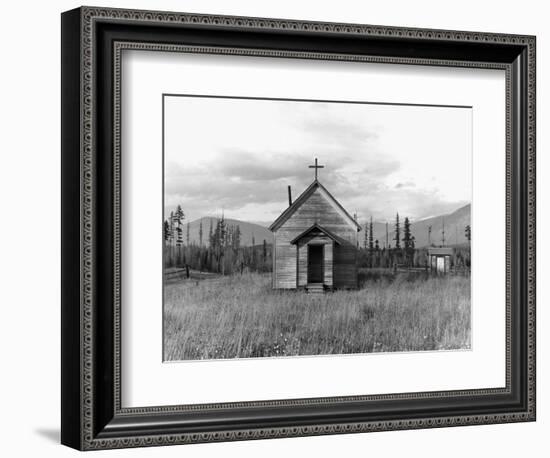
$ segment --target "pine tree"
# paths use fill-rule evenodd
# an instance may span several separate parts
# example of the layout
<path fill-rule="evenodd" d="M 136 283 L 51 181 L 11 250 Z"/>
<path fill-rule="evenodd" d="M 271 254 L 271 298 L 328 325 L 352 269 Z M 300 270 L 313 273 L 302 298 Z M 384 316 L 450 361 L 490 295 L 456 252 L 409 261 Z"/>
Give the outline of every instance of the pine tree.
<path fill-rule="evenodd" d="M 235 229 L 233 240 L 233 248 L 236 252 L 237 251 L 240 249 L 240 245 L 241 233 L 240 226 L 237 225 Z"/>
<path fill-rule="evenodd" d="M 186 232 L 186 246 L 189 247 L 190 241 L 190 225 L 191 224 L 187 223 Z"/>
<path fill-rule="evenodd" d="M 466 225 L 465 230 L 465 236 L 469 244 L 471 241 L 471 227 L 470 225 Z"/>
<path fill-rule="evenodd" d="M 223 213 L 222 214 L 222 218 L 220 222 L 220 255 L 221 271 L 222 275 L 225 275 L 225 249 L 227 230 L 226 224 Z"/>
<path fill-rule="evenodd" d="M 364 225 L 365 229 L 364 236 L 363 246 L 365 250 L 368 248 L 368 227 L 366 221 Z"/>
<path fill-rule="evenodd" d="M 254 232 L 252 235 L 251 260 L 251 262 L 252 268 L 256 269 L 256 260 L 255 245 L 255 241 Z"/>
<path fill-rule="evenodd" d="M 225 247 L 226 240 L 227 234 L 227 226 L 224 217 L 223 213 L 222 212 L 222 217 L 220 221 L 220 245 L 221 247 Z"/>
<path fill-rule="evenodd" d="M 411 235 L 410 222 L 408 217 L 405 217 L 403 225 L 403 243 L 405 250 L 409 250 L 412 246 L 412 239 Z"/>
<path fill-rule="evenodd" d="M 174 242 L 174 222 L 175 220 L 174 213 L 175 212 L 171 211 L 169 221 L 169 233 L 170 231 L 169 238 L 169 242 L 170 246 L 172 246 Z"/>
<path fill-rule="evenodd" d="M 209 246 L 212 247 L 213 247 L 213 224 L 212 219 L 210 219 L 209 236 Z"/>
<path fill-rule="evenodd" d="M 181 205 L 178 205 L 174 216 L 176 224 L 176 230 L 177 234 L 176 241 L 176 246 L 181 247 L 183 243 L 183 231 L 182 226 L 185 216 L 184 218 L 184 213 L 181 207 Z"/>
<path fill-rule="evenodd" d="M 403 242 L 405 254 L 405 259 L 408 265 L 410 265 L 410 260 L 412 259 L 413 251 L 414 251 L 413 246 L 414 243 L 412 239 L 410 226 L 410 222 L 408 218 L 409 217 L 405 217 L 403 227 Z"/>
<path fill-rule="evenodd" d="M 170 227 L 168 221 L 169 220 L 165 220 L 163 225 L 163 229 L 164 239 L 165 243 L 168 244 L 170 237 Z"/>
<path fill-rule="evenodd" d="M 372 214 L 370 218 L 369 229 L 369 234 L 368 241 L 369 251 L 372 252 L 374 248 L 373 239 L 373 227 Z"/>
<path fill-rule="evenodd" d="M 400 249 L 400 230 L 399 215 L 397 212 L 396 216 L 395 229 L 395 236 L 393 240 L 395 240 L 395 247 L 396 249 Z"/>
<path fill-rule="evenodd" d="M 465 263 L 467 267 L 471 267 L 471 255 L 470 251 L 471 235 L 471 227 L 472 226 L 468 225 L 465 228 L 465 235 L 468 242 L 469 247 L 468 251 L 466 255 Z"/>
<path fill-rule="evenodd" d="M 202 218 L 201 218 L 199 226 L 199 246 L 202 247 L 203 243 L 203 225 Z"/>

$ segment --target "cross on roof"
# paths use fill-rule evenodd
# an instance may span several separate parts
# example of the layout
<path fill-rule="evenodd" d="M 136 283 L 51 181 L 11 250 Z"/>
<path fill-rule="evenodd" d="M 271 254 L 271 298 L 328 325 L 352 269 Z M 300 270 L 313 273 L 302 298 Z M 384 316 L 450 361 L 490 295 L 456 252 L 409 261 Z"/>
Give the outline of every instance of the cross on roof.
<path fill-rule="evenodd" d="M 318 169 L 323 168 L 324 168 L 324 165 L 318 165 L 318 160 L 319 159 L 315 158 L 315 165 L 311 165 L 307 166 L 310 168 L 314 168 L 315 170 L 315 180 L 317 180 L 318 174 Z"/>

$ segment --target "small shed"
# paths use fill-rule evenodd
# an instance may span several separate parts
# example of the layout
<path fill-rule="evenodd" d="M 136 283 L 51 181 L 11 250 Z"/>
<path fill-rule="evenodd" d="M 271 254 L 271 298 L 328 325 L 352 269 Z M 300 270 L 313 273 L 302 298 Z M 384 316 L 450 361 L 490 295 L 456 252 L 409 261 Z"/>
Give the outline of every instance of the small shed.
<path fill-rule="evenodd" d="M 451 257 L 454 253 L 454 249 L 450 247 L 441 247 L 437 248 L 428 248 L 428 255 L 430 270 L 435 273 L 442 274 L 446 274 L 450 271 L 451 261 Z"/>
<path fill-rule="evenodd" d="M 321 292 L 327 290 L 342 288 L 357 288 L 357 256 L 358 232 L 362 229 L 357 222 L 328 191 L 316 177 L 309 187 L 277 218 L 269 228 L 274 233 L 274 246 L 272 284 L 274 289 L 294 289 L 303 288 L 311 292 Z"/>

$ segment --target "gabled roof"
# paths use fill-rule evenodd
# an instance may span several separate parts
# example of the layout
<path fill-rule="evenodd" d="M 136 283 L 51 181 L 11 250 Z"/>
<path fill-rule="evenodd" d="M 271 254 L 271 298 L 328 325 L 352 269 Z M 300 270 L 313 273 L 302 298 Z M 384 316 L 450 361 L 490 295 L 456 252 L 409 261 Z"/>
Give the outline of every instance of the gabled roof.
<path fill-rule="evenodd" d="M 269 228 L 269 230 L 274 231 L 287 221 L 317 189 L 321 189 L 325 193 L 327 198 L 339 209 L 345 219 L 359 231 L 361 227 L 354 218 L 352 218 L 349 214 L 335 198 L 330 193 L 318 180 L 314 180 L 308 188 L 273 222 Z"/>
<path fill-rule="evenodd" d="M 295 244 L 301 239 L 310 233 L 315 230 L 322 232 L 336 243 L 340 245 L 342 243 L 340 238 L 333 234 L 329 231 L 316 223 L 314 224 L 299 235 L 290 242 L 291 244 Z"/>

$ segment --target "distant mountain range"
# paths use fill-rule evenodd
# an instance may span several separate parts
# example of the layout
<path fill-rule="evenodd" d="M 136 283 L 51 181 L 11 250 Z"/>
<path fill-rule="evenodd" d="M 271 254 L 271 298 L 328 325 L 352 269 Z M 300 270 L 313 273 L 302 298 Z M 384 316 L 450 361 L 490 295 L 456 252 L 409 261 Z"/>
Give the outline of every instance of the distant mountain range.
<path fill-rule="evenodd" d="M 469 204 L 449 214 L 436 216 L 419 220 L 411 220 L 411 230 L 412 234 L 415 238 L 415 246 L 418 248 L 429 246 L 429 237 L 431 244 L 438 245 L 442 245 L 443 227 L 445 228 L 445 245 L 459 245 L 467 243 L 465 232 L 465 227 L 471 224 L 471 205 Z M 380 247 L 384 247 L 386 242 L 386 223 L 373 222 L 373 226 L 374 240 L 378 239 Z M 395 243 L 394 239 L 395 235 L 394 231 L 395 219 L 388 223 L 388 242 L 393 247 Z M 403 223 L 406 215 L 400 215 L 401 239 L 403 235 Z M 365 227 L 365 222 L 361 221 L 363 228 L 360 235 L 362 246 Z M 429 236 L 428 229 L 431 225 L 431 235 Z"/>
<path fill-rule="evenodd" d="M 465 227 L 471 224 L 471 205 L 469 204 L 449 214 L 437 216 L 411 222 L 411 231 L 415 239 L 417 249 L 429 245 L 428 236 L 428 229 L 431 225 L 431 244 L 442 245 L 442 230 L 444 224 L 445 230 L 445 245 L 459 245 L 467 243 L 465 232 Z M 239 226 L 241 233 L 241 246 L 251 246 L 253 238 L 256 245 L 262 245 L 264 238 L 268 244 L 273 242 L 273 235 L 266 227 L 261 224 L 231 219 L 225 219 L 226 223 L 230 226 Z M 183 233 L 185 238 L 188 224 L 189 228 L 190 243 L 199 244 L 199 230 L 201 222 L 203 227 L 203 244 L 207 244 L 210 225 L 215 229 L 218 218 L 214 217 L 204 217 L 183 225 Z M 373 222 L 374 240 L 379 240 L 379 247 L 384 247 L 386 240 L 386 223 Z M 394 219 L 388 225 L 388 240 L 392 247 L 394 243 Z M 363 241 L 365 226 L 365 221 L 359 221 L 363 228 L 359 236 L 362 247 Z M 403 223 L 406 215 L 400 215 L 401 236 L 402 238 Z"/>
<path fill-rule="evenodd" d="M 269 244 L 273 242 L 273 234 L 265 227 L 258 224 L 232 219 L 226 218 L 225 221 L 228 226 L 239 226 L 241 233 L 241 246 L 251 246 L 253 238 L 255 244 L 258 245 L 262 244 L 264 239 Z M 187 226 L 189 224 L 189 237 L 191 243 L 199 244 L 199 232 L 201 221 L 203 228 L 203 244 L 207 246 L 210 227 L 211 223 L 214 231 L 219 218 L 215 217 L 204 217 L 183 225 L 183 237 L 185 241 Z"/>

